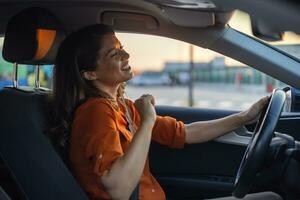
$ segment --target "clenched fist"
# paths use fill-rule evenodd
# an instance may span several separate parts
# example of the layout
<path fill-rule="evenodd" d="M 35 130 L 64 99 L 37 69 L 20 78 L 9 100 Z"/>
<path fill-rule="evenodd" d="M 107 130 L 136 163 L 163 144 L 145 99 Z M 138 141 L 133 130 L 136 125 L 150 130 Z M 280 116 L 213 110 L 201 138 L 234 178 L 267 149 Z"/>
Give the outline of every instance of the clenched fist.
<path fill-rule="evenodd" d="M 154 97 L 152 95 L 148 94 L 145 94 L 136 100 L 134 104 L 140 115 L 142 123 L 143 122 L 149 122 L 154 124 L 154 123 L 156 119 L 156 112 L 154 107 L 155 103 Z"/>

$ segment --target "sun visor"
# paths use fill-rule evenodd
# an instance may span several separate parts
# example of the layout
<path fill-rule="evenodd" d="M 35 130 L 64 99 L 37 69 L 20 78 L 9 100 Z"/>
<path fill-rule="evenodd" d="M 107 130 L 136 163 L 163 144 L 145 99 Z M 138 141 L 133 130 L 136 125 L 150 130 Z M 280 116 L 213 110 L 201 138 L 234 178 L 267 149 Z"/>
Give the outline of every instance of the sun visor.
<path fill-rule="evenodd" d="M 151 16 L 143 14 L 138 13 L 122 12 L 108 11 L 106 11 L 102 13 L 101 18 L 101 22 L 108 25 L 113 26 L 118 28 L 118 30 L 127 30 L 129 25 L 130 26 L 132 30 L 136 30 L 143 31 L 147 30 L 151 32 L 152 31 L 154 31 L 158 29 L 158 23 L 155 18 Z"/>
<path fill-rule="evenodd" d="M 190 27 L 203 27 L 214 26 L 215 24 L 215 16 L 214 12 L 208 11 L 202 11 L 192 10 L 180 9 L 169 7 L 163 7 L 162 10 L 164 15 L 165 15 L 175 24 L 179 26 Z"/>

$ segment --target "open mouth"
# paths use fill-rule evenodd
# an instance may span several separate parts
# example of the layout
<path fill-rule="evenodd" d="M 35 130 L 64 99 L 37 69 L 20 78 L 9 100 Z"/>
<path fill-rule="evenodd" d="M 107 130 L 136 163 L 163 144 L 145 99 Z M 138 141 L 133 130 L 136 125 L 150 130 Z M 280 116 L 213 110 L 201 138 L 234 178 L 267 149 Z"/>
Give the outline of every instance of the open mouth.
<path fill-rule="evenodd" d="M 131 69 L 130 64 L 129 66 L 128 60 L 121 68 L 122 71 L 130 71 Z"/>

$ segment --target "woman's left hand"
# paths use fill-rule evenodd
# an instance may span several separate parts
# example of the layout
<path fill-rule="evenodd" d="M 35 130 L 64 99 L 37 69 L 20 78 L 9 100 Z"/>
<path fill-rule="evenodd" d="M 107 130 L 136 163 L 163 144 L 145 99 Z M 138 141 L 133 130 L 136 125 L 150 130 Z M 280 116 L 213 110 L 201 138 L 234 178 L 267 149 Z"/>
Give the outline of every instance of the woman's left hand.
<path fill-rule="evenodd" d="M 258 120 L 262 110 L 266 103 L 269 101 L 270 97 L 271 96 L 267 96 L 262 98 L 255 103 L 248 109 L 238 114 L 243 118 L 244 124 L 250 124 L 256 122 Z"/>

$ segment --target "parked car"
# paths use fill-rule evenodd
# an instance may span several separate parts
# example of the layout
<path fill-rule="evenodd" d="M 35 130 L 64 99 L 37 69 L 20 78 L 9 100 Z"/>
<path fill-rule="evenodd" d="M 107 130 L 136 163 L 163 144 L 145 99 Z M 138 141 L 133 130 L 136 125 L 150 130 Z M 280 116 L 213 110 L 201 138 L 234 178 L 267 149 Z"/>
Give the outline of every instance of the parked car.
<path fill-rule="evenodd" d="M 143 86 L 165 85 L 169 85 L 172 83 L 170 78 L 168 74 L 160 72 L 151 71 L 147 71 L 135 76 L 134 77 L 134 78 L 127 83 L 134 85 Z"/>
<path fill-rule="evenodd" d="M 274 0 L 270 1 L 253 0 L 249 1 L 223 0 L 200 1 L 154 0 L 132 0 L 128 1 L 118 0 L 113 1 L 103 0 L 96 1 L 26 0 L 0 0 L 0 31 L 4 38 L 3 56 L 16 70 L 17 63 L 38 65 L 54 63 L 56 51 L 65 34 L 69 33 L 89 24 L 104 23 L 112 26 L 116 31 L 156 35 L 180 40 L 218 52 L 255 68 L 293 87 L 300 89 L 300 60 L 267 44 L 262 41 L 239 32 L 227 25 L 234 9 L 241 9 L 266 22 L 259 27 L 272 28 L 275 32 L 260 34 L 261 37 L 271 35 L 279 39 L 282 32 L 291 30 L 300 34 L 300 10 L 296 2 Z M 300 112 L 281 112 L 288 89 L 278 89 L 274 92 L 268 108 L 263 112 L 256 129 L 254 124 L 250 124 L 213 141 L 201 144 L 188 145 L 182 150 L 170 149 L 153 142 L 149 151 L 151 170 L 166 192 L 167 197 L 171 199 L 202 199 L 233 195 L 241 197 L 250 192 L 265 191 L 273 191 L 281 195 L 284 199 L 291 200 L 300 199 L 300 141 Z M 38 81 L 35 88 L 19 87 L 15 78 L 13 86 L 1 89 L 0 94 L 0 153 L 1 157 L 0 178 L 0 196 L 4 198 L 37 200 L 67 200 L 84 200 L 88 198 L 72 175 L 67 166 L 56 152 L 44 133 L 48 123 L 48 96 L 52 91 L 39 87 Z M 163 106 L 156 106 L 156 114 L 172 116 L 186 123 L 220 118 L 235 113 L 235 111 Z M 36 36 L 36 32 L 47 33 L 46 46 L 37 45 L 45 41 Z M 12 17 L 30 7 L 41 11 L 23 14 L 17 18 Z M 42 56 L 36 53 L 38 49 L 42 49 Z"/>

